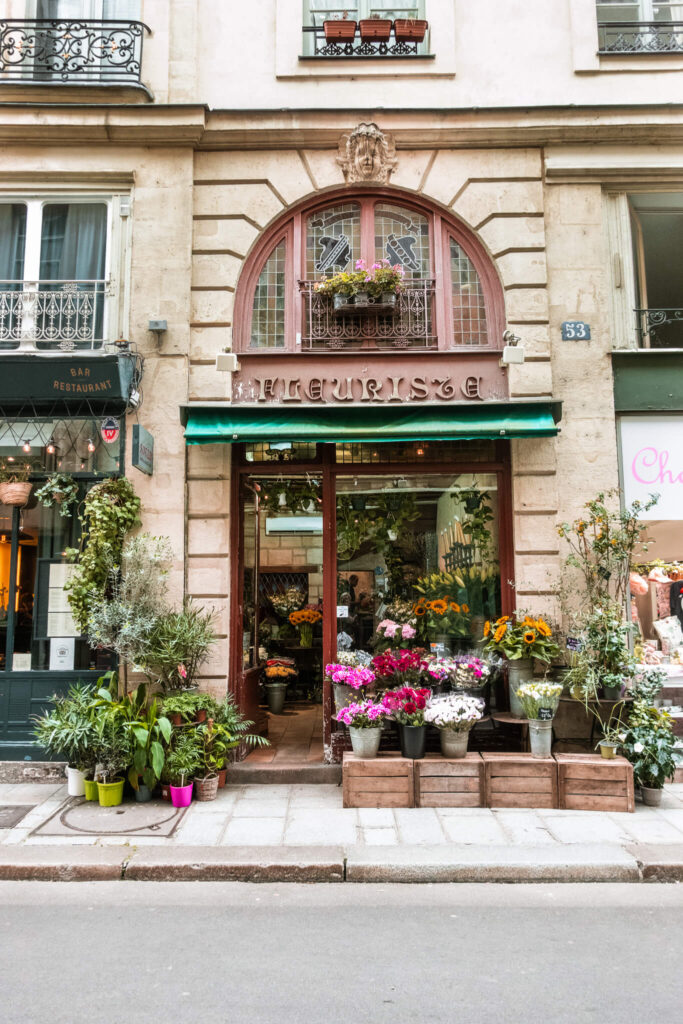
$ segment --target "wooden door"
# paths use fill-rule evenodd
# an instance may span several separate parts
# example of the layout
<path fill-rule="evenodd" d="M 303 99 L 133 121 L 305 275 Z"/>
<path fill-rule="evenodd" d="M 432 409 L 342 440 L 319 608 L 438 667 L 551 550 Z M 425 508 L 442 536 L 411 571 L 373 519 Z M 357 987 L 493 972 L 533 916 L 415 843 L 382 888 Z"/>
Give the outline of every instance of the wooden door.
<path fill-rule="evenodd" d="M 236 638 L 240 660 L 240 667 L 238 700 L 241 711 L 247 718 L 255 723 L 255 730 L 266 735 L 268 730 L 268 720 L 265 711 L 260 708 L 260 673 L 258 653 L 259 613 L 259 568 L 260 522 L 258 493 L 248 479 L 244 478 L 240 481 L 239 504 L 239 515 L 241 564 L 238 585 L 237 615 L 238 633 Z"/>

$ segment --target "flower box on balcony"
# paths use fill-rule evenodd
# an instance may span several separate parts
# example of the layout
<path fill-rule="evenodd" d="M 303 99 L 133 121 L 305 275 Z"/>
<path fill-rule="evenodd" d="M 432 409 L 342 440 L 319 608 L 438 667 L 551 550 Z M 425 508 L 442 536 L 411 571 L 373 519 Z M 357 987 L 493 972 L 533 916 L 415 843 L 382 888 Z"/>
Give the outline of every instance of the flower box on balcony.
<path fill-rule="evenodd" d="M 394 25 L 395 37 L 397 42 L 423 42 L 428 26 L 427 20 L 409 19 L 397 19 Z"/>
<path fill-rule="evenodd" d="M 336 40 L 342 40 L 351 41 L 354 39 L 356 30 L 356 20 L 343 19 L 325 20 L 323 24 L 325 35 L 327 41 Z"/>
<path fill-rule="evenodd" d="M 367 293 L 358 293 L 354 296 L 349 296 L 338 293 L 333 296 L 333 312 L 337 315 L 345 316 L 352 315 L 356 316 L 363 315 L 393 315 L 396 311 L 396 292 L 385 292 L 377 299 L 371 299 Z"/>
<path fill-rule="evenodd" d="M 359 23 L 361 40 L 370 40 L 385 41 L 389 40 L 391 34 L 392 24 L 391 19 L 379 18 L 371 18 L 369 19 L 361 19 Z"/>

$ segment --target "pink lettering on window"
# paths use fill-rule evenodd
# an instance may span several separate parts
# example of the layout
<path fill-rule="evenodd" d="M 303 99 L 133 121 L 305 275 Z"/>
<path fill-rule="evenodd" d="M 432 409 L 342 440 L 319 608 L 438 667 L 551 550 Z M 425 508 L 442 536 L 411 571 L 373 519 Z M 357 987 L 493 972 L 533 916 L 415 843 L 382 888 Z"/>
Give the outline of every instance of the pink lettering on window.
<path fill-rule="evenodd" d="M 672 484 L 676 483 L 683 484 L 683 470 L 677 475 L 667 468 L 671 453 L 667 450 L 659 450 L 653 447 L 646 447 L 637 452 L 632 461 L 631 471 L 633 476 L 639 483 L 647 485 L 658 484 Z"/>

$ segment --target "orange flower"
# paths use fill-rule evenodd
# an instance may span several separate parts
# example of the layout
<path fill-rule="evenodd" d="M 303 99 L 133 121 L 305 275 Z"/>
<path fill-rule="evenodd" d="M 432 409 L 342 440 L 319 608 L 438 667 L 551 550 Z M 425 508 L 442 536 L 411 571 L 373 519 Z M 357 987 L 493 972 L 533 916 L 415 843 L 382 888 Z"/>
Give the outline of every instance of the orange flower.
<path fill-rule="evenodd" d="M 450 602 L 450 610 L 456 613 L 460 613 L 461 609 L 460 605 L 458 603 L 454 602 Z"/>
<path fill-rule="evenodd" d="M 422 605 L 416 605 L 413 610 L 417 616 L 421 617 L 425 615 L 427 610 L 426 606 Z"/>
<path fill-rule="evenodd" d="M 485 623 L 484 630 L 484 637 L 488 637 L 491 631 L 491 623 L 488 619 Z"/>
<path fill-rule="evenodd" d="M 534 643 L 537 637 L 536 633 L 533 629 L 529 629 L 524 632 L 523 637 L 525 643 L 530 644 Z"/>
<path fill-rule="evenodd" d="M 499 625 L 494 634 L 493 639 L 495 643 L 499 643 L 505 634 L 507 629 L 506 623 L 501 623 L 503 624 Z"/>
<path fill-rule="evenodd" d="M 502 616 L 496 620 L 496 625 L 500 625 L 501 623 L 505 623 L 509 621 L 510 620 L 510 616 Z"/>
<path fill-rule="evenodd" d="M 552 632 L 550 628 L 544 620 L 538 619 L 536 623 L 536 628 L 542 637 L 550 637 Z"/>
<path fill-rule="evenodd" d="M 463 614 L 468 614 L 469 612 L 469 608 L 467 604 L 463 603 L 461 606 L 461 610 Z"/>
<path fill-rule="evenodd" d="M 448 609 L 448 602 L 444 599 L 438 599 L 431 602 L 430 609 L 439 615 L 445 614 Z"/>

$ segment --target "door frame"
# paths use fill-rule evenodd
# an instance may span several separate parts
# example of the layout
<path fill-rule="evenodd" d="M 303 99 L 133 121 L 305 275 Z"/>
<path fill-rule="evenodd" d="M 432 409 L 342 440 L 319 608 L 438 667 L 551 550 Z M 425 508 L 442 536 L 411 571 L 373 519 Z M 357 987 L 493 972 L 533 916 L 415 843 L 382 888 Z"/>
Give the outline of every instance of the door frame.
<path fill-rule="evenodd" d="M 344 476 L 417 475 L 440 473 L 466 474 L 471 473 L 496 474 L 499 498 L 499 554 L 501 589 L 501 614 L 511 615 L 515 608 L 511 467 L 511 450 L 509 441 L 496 441 L 493 462 L 457 462 L 452 460 L 436 463 L 414 462 L 336 463 L 334 444 L 323 444 L 318 447 L 319 456 L 316 461 L 293 463 L 247 463 L 244 459 L 244 445 L 235 443 L 231 484 L 230 550 L 232 554 L 230 569 L 231 596 L 230 602 L 229 673 L 229 690 L 238 702 L 242 691 L 241 632 L 240 592 L 244 563 L 243 534 L 239 503 L 242 477 L 264 475 L 298 476 L 315 475 L 323 480 L 323 661 L 325 665 L 335 658 L 337 625 L 336 614 L 336 476 Z M 333 729 L 331 683 L 323 680 L 323 742 L 325 749 L 329 748 Z"/>

